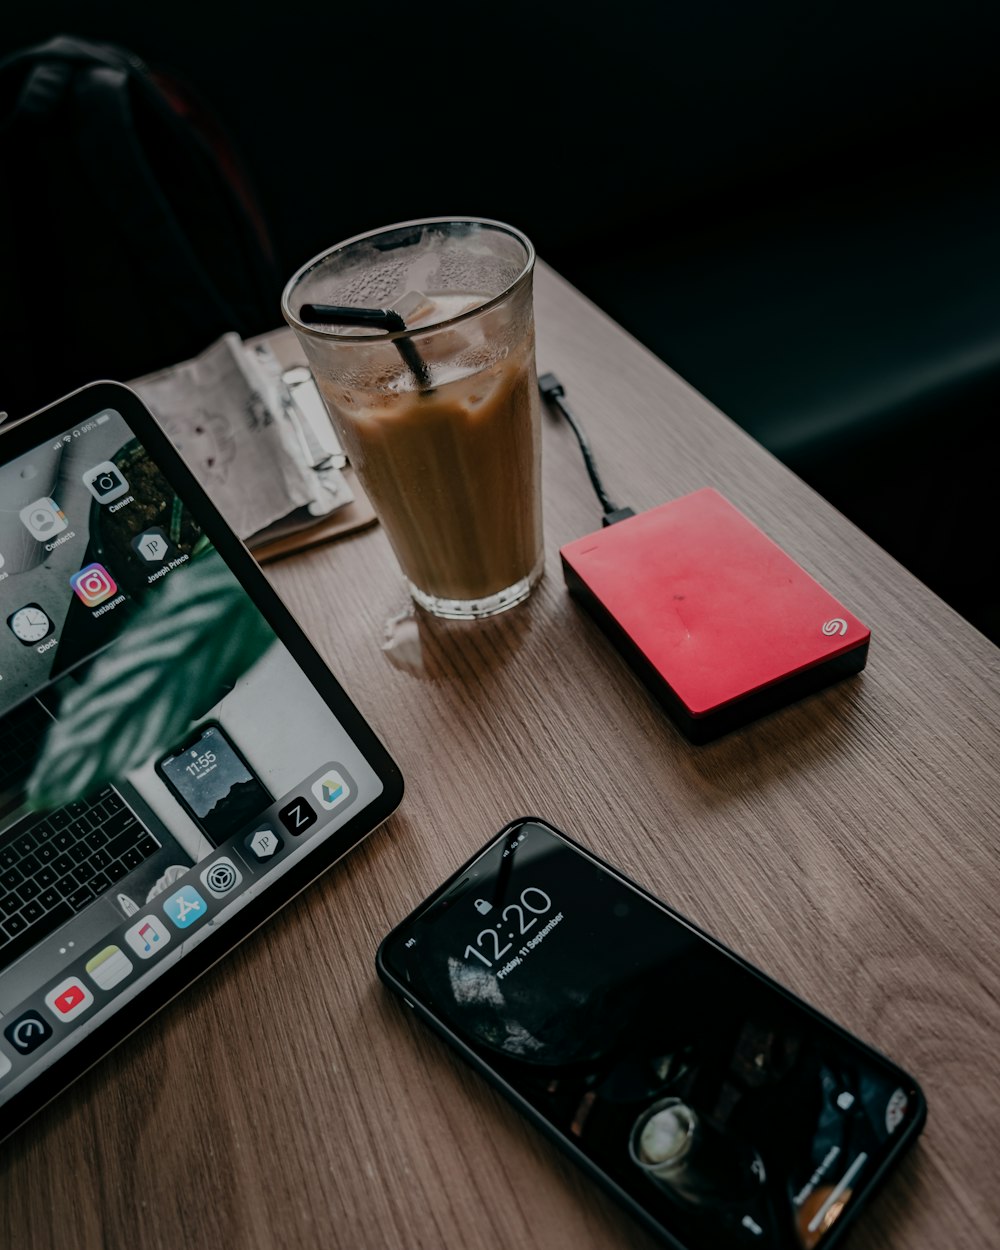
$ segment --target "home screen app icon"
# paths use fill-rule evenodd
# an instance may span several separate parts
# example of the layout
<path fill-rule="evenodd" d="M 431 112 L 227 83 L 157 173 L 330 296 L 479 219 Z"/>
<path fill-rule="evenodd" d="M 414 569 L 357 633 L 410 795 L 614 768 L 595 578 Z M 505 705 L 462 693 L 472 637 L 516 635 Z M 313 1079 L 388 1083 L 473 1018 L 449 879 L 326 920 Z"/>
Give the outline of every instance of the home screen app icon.
<path fill-rule="evenodd" d="M 84 1012 L 94 1003 L 94 997 L 90 990 L 77 977 L 70 977 L 59 984 L 44 997 L 46 1005 L 55 1017 L 64 1022 L 68 1022 Z"/>
<path fill-rule="evenodd" d="M 29 1055 L 53 1035 L 53 1029 L 36 1010 L 29 1010 L 4 1028 L 4 1035 L 13 1047 L 22 1055 Z"/>
<path fill-rule="evenodd" d="M 26 528 L 39 542 L 45 542 L 68 528 L 68 521 L 65 514 L 54 499 L 50 497 L 41 497 L 20 510 L 19 517 Z"/>
<path fill-rule="evenodd" d="M 83 475 L 82 480 L 95 499 L 102 504 L 108 504 L 127 494 L 130 488 L 117 466 L 112 461 L 105 461 L 87 470 Z"/>
<path fill-rule="evenodd" d="M 70 584 L 78 598 L 88 607 L 94 607 L 116 594 L 118 589 L 117 584 L 103 565 L 99 563 L 92 563 L 70 577 Z"/>
<path fill-rule="evenodd" d="M 330 768 L 311 786 L 312 792 L 325 810 L 331 810 L 347 800 L 350 796 L 350 789 L 347 782 L 339 771 L 334 768 Z"/>

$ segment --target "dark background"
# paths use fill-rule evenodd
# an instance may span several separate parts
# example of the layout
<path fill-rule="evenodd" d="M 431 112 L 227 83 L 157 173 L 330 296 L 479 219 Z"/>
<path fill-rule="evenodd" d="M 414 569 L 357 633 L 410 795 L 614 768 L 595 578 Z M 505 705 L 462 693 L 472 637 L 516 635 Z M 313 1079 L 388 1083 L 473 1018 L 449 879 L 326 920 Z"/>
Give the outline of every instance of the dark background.
<path fill-rule="evenodd" d="M 455 213 L 506 219 L 528 232 L 543 256 L 991 636 L 1000 637 L 991 427 L 1000 395 L 1000 181 L 996 154 L 998 6 L 983 4 L 804 4 L 799 0 L 706 0 L 685 4 L 511 2 L 495 5 L 193 4 L 150 5 L 52 0 L 43 8 L 5 13 L 0 54 L 61 32 L 114 41 L 198 90 L 228 131 L 254 182 L 273 240 L 278 272 L 286 277 L 309 256 L 349 234 L 410 217 Z M 0 408 L 4 375 L 17 363 L 0 355 Z M 11 179 L 0 168 L 0 193 L 11 195 Z"/>

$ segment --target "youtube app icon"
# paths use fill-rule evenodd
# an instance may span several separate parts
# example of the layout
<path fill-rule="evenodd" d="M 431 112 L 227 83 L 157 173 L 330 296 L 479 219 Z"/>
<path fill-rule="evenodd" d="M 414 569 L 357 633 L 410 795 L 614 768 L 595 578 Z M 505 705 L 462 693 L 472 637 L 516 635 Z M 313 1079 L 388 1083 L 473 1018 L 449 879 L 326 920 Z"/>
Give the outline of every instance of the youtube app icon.
<path fill-rule="evenodd" d="M 45 1002 L 52 1014 L 60 1021 L 67 1022 L 86 1011 L 94 1001 L 93 995 L 78 978 L 69 978 L 58 985 L 46 995 Z"/>

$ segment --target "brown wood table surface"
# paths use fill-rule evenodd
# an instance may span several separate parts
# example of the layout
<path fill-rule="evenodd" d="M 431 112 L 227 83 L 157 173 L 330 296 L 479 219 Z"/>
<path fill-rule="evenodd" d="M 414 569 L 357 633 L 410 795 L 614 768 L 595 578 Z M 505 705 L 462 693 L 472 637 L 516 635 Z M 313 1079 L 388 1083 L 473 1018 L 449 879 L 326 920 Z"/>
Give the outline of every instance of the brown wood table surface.
<path fill-rule="evenodd" d="M 28 1250 L 98 1247 L 481 1248 L 535 1246 L 558 1250 L 653 1246 L 652 1240 L 379 985 L 372 960 L 382 935 L 512 816 L 544 815 L 914 1073 L 924 1086 L 931 1111 L 924 1135 L 859 1223 L 850 1243 L 859 1249 L 956 1250 L 1000 1245 L 999 899 L 1000 652 L 719 412 L 543 266 L 535 283 L 539 370 L 556 370 L 589 431 L 611 495 L 642 509 L 708 484 L 722 491 L 874 630 L 866 672 L 706 747 L 689 746 L 565 593 L 557 548 L 598 526 L 599 512 L 570 431 L 547 418 L 543 441 L 547 575 L 527 605 L 475 626 L 414 620 L 385 537 L 378 527 L 268 567 L 274 583 L 400 764 L 408 785 L 402 807 L 389 822 L 24 1129 L 0 1157 L 0 1246 Z"/>

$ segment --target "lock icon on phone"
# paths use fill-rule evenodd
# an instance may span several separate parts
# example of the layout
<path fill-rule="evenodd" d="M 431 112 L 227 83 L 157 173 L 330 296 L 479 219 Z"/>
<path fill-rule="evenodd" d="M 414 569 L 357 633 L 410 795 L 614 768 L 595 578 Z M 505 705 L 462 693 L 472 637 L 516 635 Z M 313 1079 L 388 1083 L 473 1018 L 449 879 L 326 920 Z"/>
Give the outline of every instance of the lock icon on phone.
<path fill-rule="evenodd" d="M 475 900 L 474 906 L 480 914 L 485 915 L 489 913 L 492 909 L 492 905 L 486 901 L 480 898 Z"/>

